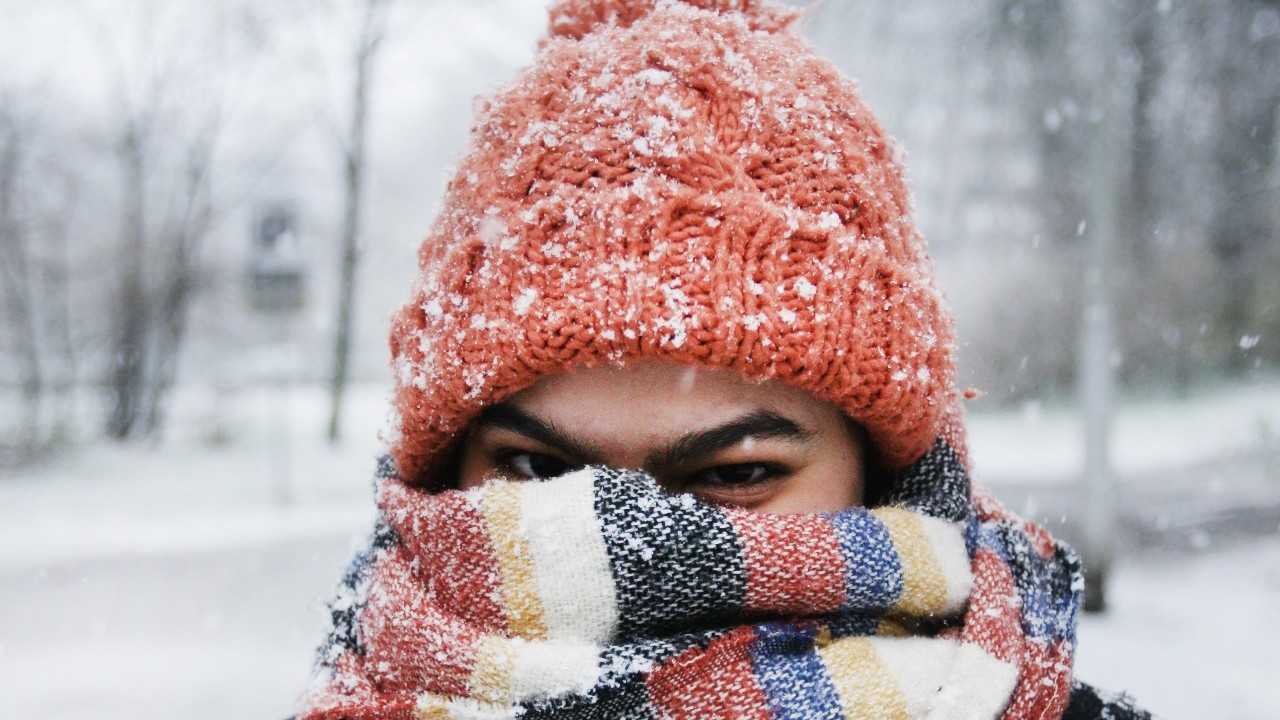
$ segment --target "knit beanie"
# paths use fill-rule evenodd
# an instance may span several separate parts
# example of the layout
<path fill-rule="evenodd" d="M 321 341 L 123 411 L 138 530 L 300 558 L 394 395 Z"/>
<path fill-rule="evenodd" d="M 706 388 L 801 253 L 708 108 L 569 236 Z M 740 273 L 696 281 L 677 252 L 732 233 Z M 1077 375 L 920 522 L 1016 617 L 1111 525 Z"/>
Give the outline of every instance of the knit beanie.
<path fill-rule="evenodd" d="M 558 0 L 550 9 L 549 29 L 532 64 L 495 96 L 479 103 L 468 150 L 448 185 L 443 207 L 421 246 L 412 298 L 394 316 L 389 340 L 396 385 L 389 444 L 402 480 L 430 488 L 445 482 L 436 471 L 459 433 L 482 408 L 529 386 L 546 374 L 643 357 L 735 371 L 754 381 L 775 379 L 835 404 L 866 429 L 883 469 L 905 470 L 942 437 L 962 460 L 966 458 L 955 391 L 951 323 L 935 284 L 923 237 L 915 226 L 898 148 L 862 101 L 857 87 L 792 31 L 798 11 L 762 0 Z"/>

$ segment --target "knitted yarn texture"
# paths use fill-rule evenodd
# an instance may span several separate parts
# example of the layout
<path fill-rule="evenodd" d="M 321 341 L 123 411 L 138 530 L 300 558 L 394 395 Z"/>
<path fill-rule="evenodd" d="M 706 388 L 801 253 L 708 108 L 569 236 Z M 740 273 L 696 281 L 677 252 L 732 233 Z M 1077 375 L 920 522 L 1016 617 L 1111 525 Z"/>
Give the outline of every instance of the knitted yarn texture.
<path fill-rule="evenodd" d="M 951 323 L 935 287 L 923 240 L 914 224 L 898 152 L 849 81 L 789 29 L 795 11 L 757 0 L 565 0 L 552 6 L 550 32 L 531 67 L 479 108 L 469 150 L 448 186 L 443 208 L 419 250 L 420 272 L 410 301 L 395 315 L 389 340 L 398 391 L 388 440 L 402 476 L 410 483 L 441 477 L 431 466 L 477 411 L 550 373 L 641 356 L 731 370 L 756 380 L 776 378 L 836 404 L 867 429 L 885 466 L 902 470 L 929 450 L 954 408 Z M 951 424 L 951 446 L 964 456 L 958 424 Z"/>
<path fill-rule="evenodd" d="M 332 625 L 300 716 L 308 720 L 495 718 L 551 719 L 1061 718 L 1065 710 L 1116 709 L 1072 682 L 1072 655 L 1082 582 L 1072 551 L 970 487 L 960 407 L 954 387 L 951 326 L 911 211 L 898 152 L 849 82 L 789 30 L 795 11 L 760 0 L 562 0 L 552 5 L 550 29 L 532 66 L 479 109 L 469 150 L 449 185 L 442 211 L 422 245 L 413 297 L 393 318 L 390 346 L 396 381 L 394 415 L 376 485 L 379 522 L 330 603 Z M 760 515 L 663 492 L 647 473 L 594 467 L 539 483 L 492 482 L 471 491 L 453 490 L 443 462 L 459 432 L 482 409 L 554 372 L 641 357 L 733 370 L 750 379 L 786 382 L 840 407 L 867 429 L 888 483 L 876 506 L 828 514 Z"/>
<path fill-rule="evenodd" d="M 970 504 L 968 476 L 944 441 L 901 477 L 890 505 L 824 514 L 778 515 L 714 506 L 689 495 L 666 494 L 648 474 L 593 466 L 543 482 L 492 481 L 477 489 L 431 493 L 398 480 L 388 457 L 378 482 L 379 524 L 366 551 L 356 558 L 332 606 L 333 629 L 320 653 L 316 688 L 307 699 L 304 720 L 556 718 L 631 719 L 1060 718 L 1071 698 L 1073 645 L 1082 584 L 1076 557 L 1039 529 L 1014 517 L 985 497 Z"/>

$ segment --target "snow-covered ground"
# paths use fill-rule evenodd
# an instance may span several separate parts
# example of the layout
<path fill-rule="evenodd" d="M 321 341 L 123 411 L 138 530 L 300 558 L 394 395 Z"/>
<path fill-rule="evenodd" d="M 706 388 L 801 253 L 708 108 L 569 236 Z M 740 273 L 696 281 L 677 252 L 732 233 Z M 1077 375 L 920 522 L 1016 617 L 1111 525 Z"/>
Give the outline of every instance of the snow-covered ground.
<path fill-rule="evenodd" d="M 1107 689 L 1126 689 L 1145 707 L 1168 719 L 1271 720 L 1280 716 L 1280 662 L 1275 651 L 1280 636 L 1280 534 L 1196 553 L 1130 555 L 1115 570 L 1110 600 L 1113 607 L 1103 616 L 1085 616 L 1078 637 L 1077 676 Z"/>
<path fill-rule="evenodd" d="M 156 447 L 89 445 L 8 473 L 0 482 L 0 678 L 0 718 L 284 717 L 303 681 L 323 624 L 322 604 L 370 520 L 370 482 L 387 400 L 384 386 L 355 387 L 347 412 L 348 442 L 332 449 L 320 440 L 328 410 L 318 389 L 218 391 L 191 389 L 179 396 L 171 436 Z M 1079 675 L 1103 687 L 1129 690 L 1164 717 L 1272 718 L 1280 706 L 1280 685 L 1269 681 L 1280 669 L 1270 647 L 1280 638 L 1274 608 L 1280 607 L 1280 527 L 1242 539 L 1200 538 L 1197 552 L 1122 550 L 1113 583 L 1111 612 L 1082 624 Z M 1222 458 L 1251 458 L 1242 471 L 1215 478 L 1204 493 L 1262 504 L 1280 497 L 1274 452 L 1280 428 L 1280 381 L 1199 393 L 1185 400 L 1126 403 L 1116 421 L 1116 458 L 1122 481 L 1155 498 L 1167 486 L 1195 498 L 1196 471 Z M 970 415 L 971 442 L 979 477 L 993 484 L 1065 491 L 1077 466 L 1078 424 L 1067 409 L 1029 407 L 1007 413 Z"/>
<path fill-rule="evenodd" d="M 1117 408 L 1113 426 L 1112 449 L 1115 470 L 1123 478 L 1133 478 L 1200 465 L 1222 457 L 1255 451 L 1267 446 L 1280 453 L 1280 378 L 1259 382 L 1200 389 L 1183 398 L 1162 397 L 1123 403 Z M 973 461 L 978 475 L 996 484 L 1005 479 L 1052 484 L 1073 480 L 1082 471 L 1083 439 L 1080 416 L 1072 406 L 1047 406 L 1031 401 L 1018 410 L 986 413 L 974 410 L 981 407 L 981 400 L 970 404 L 968 423 Z"/>
<path fill-rule="evenodd" d="M 169 436 L 159 446 L 93 443 L 9 472 L 0 485 L 0 537 L 26 537 L 25 543 L 0 543 L 0 565 L 33 565 L 92 556 L 163 554 L 259 544 L 270 540 L 327 535 L 362 524 L 371 514 L 371 481 L 379 448 L 378 436 L 388 405 L 385 387 L 356 386 L 348 399 L 343 444 L 333 447 L 322 440 L 328 417 L 327 401 L 318 388 L 242 389 L 229 398 L 208 388 L 189 390 L 179 395 Z"/>

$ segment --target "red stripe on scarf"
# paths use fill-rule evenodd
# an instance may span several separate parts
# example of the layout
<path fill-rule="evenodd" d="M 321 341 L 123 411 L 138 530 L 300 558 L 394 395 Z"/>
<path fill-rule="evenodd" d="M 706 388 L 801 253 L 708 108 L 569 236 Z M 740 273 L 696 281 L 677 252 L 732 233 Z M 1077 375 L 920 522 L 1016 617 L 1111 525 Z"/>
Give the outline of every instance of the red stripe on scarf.
<path fill-rule="evenodd" d="M 826 518 L 816 515 L 771 516 L 731 509 L 724 512 L 734 527 L 743 550 L 747 586 L 743 610 L 806 614 L 832 612 L 842 606 L 846 598 L 844 561 L 832 525 Z"/>
<path fill-rule="evenodd" d="M 461 696 L 468 694 L 468 679 L 474 666 L 476 652 L 482 633 L 453 614 L 462 609 L 456 606 L 446 607 L 437 603 L 414 575 L 408 553 L 398 546 L 374 566 L 376 592 L 371 593 L 359 621 L 364 632 L 367 652 L 363 660 L 363 669 L 381 691 L 416 691 L 424 689 L 440 695 Z"/>
<path fill-rule="evenodd" d="M 446 608 L 483 633 L 506 634 L 508 621 L 504 609 L 496 600 L 501 597 L 500 574 L 493 571 L 498 565 L 483 515 L 460 494 L 444 493 L 426 502 L 406 503 L 418 506 L 406 508 L 411 516 L 419 519 L 420 525 L 412 535 L 404 538 L 405 543 L 419 560 L 418 577 L 422 578 L 436 597 L 435 605 Z"/>
<path fill-rule="evenodd" d="M 647 686 L 658 717 L 695 718 L 702 720 L 772 720 L 768 700 L 754 674 L 749 651 L 757 639 L 751 627 L 740 627 L 714 640 L 705 648 L 694 647 L 661 664 L 647 677 Z"/>
<path fill-rule="evenodd" d="M 1024 648 L 1018 683 L 1002 718 L 1021 720 L 1025 718 L 1060 718 L 1065 712 L 1069 702 L 1072 677 L 1072 650 L 1069 643 L 1061 642 L 1048 646 L 1028 641 Z"/>
<path fill-rule="evenodd" d="M 1010 569 L 996 553 L 987 549 L 978 549 L 970 563 L 974 578 L 969 604 L 964 618 L 963 640 L 975 643 L 999 660 L 1017 664 L 1020 660 L 1024 638 L 1021 626 L 1020 601 Z"/>

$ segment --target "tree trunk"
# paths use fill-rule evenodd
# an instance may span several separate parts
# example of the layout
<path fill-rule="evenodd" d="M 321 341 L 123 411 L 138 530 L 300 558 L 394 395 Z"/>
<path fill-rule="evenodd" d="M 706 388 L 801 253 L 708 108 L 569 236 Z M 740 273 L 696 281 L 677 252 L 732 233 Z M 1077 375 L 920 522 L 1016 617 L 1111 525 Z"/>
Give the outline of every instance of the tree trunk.
<path fill-rule="evenodd" d="M 188 168 L 184 211 L 173 232 L 171 265 L 158 309 L 155 352 L 155 371 L 145 415 L 145 433 L 158 438 L 163 431 L 168 397 L 175 383 L 180 354 L 186 338 L 190 303 L 197 275 L 197 258 L 201 242 L 207 232 L 212 211 L 208 197 L 210 148 L 207 144 L 196 149 L 198 158 Z"/>
<path fill-rule="evenodd" d="M 75 205 L 75 189 L 68 180 L 64 197 L 56 217 L 50 221 L 49 244 L 54 258 L 49 274 L 49 322 L 53 345 L 58 358 L 58 370 L 52 383 L 55 406 L 51 432 L 54 442 L 69 438 L 75 415 L 75 395 L 77 383 L 77 358 L 71 309 L 73 305 L 71 293 L 72 282 L 71 278 L 72 256 L 68 238 L 67 223 Z"/>
<path fill-rule="evenodd" d="M 162 296 L 156 332 L 154 380 L 148 396 L 143 425 L 144 434 L 158 439 L 163 431 L 167 397 L 175 382 L 179 356 L 185 337 L 189 301 L 192 282 L 192 272 L 184 250 L 179 250 Z"/>
<path fill-rule="evenodd" d="M 359 241 L 365 169 L 366 126 L 368 113 L 370 72 L 381 36 L 379 16 L 381 0 L 367 0 L 364 19 L 355 58 L 352 115 L 344 161 L 345 206 L 341 240 L 341 251 L 336 313 L 337 317 L 332 374 L 330 384 L 331 407 L 327 436 L 330 444 L 340 442 L 342 431 L 341 424 L 345 392 L 349 374 L 350 347 L 353 331 L 355 288 L 359 257 Z"/>
<path fill-rule="evenodd" d="M 1080 244 L 1080 224 L 1088 209 L 1087 126 L 1080 106 L 1089 91 L 1078 75 L 1079 51 L 1072 45 L 1078 32 L 1073 4 L 1064 0 L 1039 0 L 1032 2 L 1004 1 L 996 4 L 1003 14 L 1001 19 L 1033 74 L 1023 80 L 1027 83 L 1024 103 L 1031 113 L 1027 119 L 1035 138 L 1039 168 L 1036 208 L 1049 241 L 1074 246 Z"/>
<path fill-rule="evenodd" d="M 130 438 L 137 430 L 145 384 L 148 354 L 148 310 L 143 275 L 146 249 L 145 206 L 145 160 L 141 136 L 132 124 L 126 131 L 119 152 L 124 198 L 122 253 L 123 273 L 116 303 L 116 324 L 110 361 L 109 386 L 111 397 L 111 406 L 105 430 L 108 437 L 118 440 Z"/>
<path fill-rule="evenodd" d="M 1254 264 L 1273 239 L 1277 230 L 1272 213 L 1275 194 L 1268 189 L 1277 135 L 1277 105 L 1280 101 L 1280 82 L 1276 78 L 1280 60 L 1280 37 L 1250 38 L 1255 18 L 1267 3 L 1257 0 L 1232 3 L 1207 14 L 1207 21 L 1220 24 L 1211 36 L 1217 53 L 1213 82 L 1218 115 L 1213 157 L 1217 185 L 1209 231 L 1209 246 L 1218 264 L 1221 286 L 1216 321 L 1219 326 L 1215 335 L 1222 339 L 1227 373 L 1237 375 L 1247 369 L 1248 357 L 1238 345 L 1252 330 L 1256 275 Z"/>
<path fill-rule="evenodd" d="M 1157 41 L 1157 22 L 1160 17 L 1154 1 L 1146 0 L 1135 17 L 1128 40 L 1129 47 L 1138 65 L 1131 110 L 1130 159 L 1128 190 L 1128 206 L 1125 213 L 1127 220 L 1124 234 L 1129 251 L 1129 266 L 1136 269 L 1145 268 L 1151 259 L 1157 208 L 1155 167 L 1159 142 L 1153 122 L 1152 105 L 1164 75 L 1164 62 Z"/>
<path fill-rule="evenodd" d="M 0 268 L 3 272 L 3 285 L 13 321 L 14 337 L 20 368 L 20 390 L 24 409 L 19 421 L 22 428 L 18 438 L 19 452 L 23 454 L 33 452 L 39 444 L 42 424 L 41 412 L 44 383 L 40 360 L 38 321 L 31 288 L 31 269 L 22 224 L 17 216 L 16 188 L 21 166 L 21 138 L 11 128 L 3 138 L 4 144 L 0 149 Z"/>

